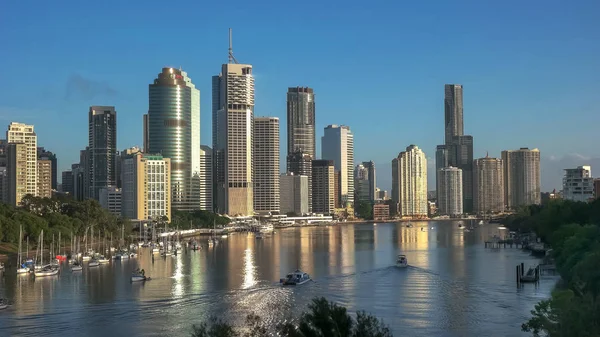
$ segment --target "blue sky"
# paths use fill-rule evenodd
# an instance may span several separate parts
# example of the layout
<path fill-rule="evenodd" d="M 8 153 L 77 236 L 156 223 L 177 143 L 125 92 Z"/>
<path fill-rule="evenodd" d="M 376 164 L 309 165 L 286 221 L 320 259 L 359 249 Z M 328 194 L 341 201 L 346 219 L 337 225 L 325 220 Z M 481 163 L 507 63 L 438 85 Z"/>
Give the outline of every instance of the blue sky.
<path fill-rule="evenodd" d="M 233 28 L 234 54 L 240 62 L 253 64 L 256 78 L 256 116 L 280 116 L 282 148 L 285 152 L 285 94 L 288 86 L 311 86 L 316 90 L 318 142 L 326 124 L 349 124 L 355 135 L 355 160 L 373 160 L 377 164 L 381 188 L 389 189 L 391 160 L 410 143 L 423 147 L 433 167 L 435 146 L 443 141 L 443 85 L 450 82 L 464 84 L 465 133 L 475 136 L 475 156 L 499 156 L 501 150 L 537 146 L 542 152 L 542 189 L 558 187 L 561 167 L 551 165 L 581 165 L 600 156 L 599 143 L 600 41 L 599 0 L 561 1 L 354 1 L 338 2 L 306 0 L 301 2 L 255 1 L 7 1 L 0 4 L 0 124 L 18 121 L 35 124 L 39 144 L 58 154 L 60 171 L 71 166 L 87 143 L 87 112 L 90 105 L 115 105 L 118 112 L 118 148 L 122 149 L 142 143 L 142 115 L 148 108 L 148 86 L 164 66 L 182 67 L 201 91 L 201 143 L 211 144 L 211 76 L 219 72 L 221 64 L 227 61 L 227 28 Z M 565 164 L 564 157 L 574 159 Z"/>

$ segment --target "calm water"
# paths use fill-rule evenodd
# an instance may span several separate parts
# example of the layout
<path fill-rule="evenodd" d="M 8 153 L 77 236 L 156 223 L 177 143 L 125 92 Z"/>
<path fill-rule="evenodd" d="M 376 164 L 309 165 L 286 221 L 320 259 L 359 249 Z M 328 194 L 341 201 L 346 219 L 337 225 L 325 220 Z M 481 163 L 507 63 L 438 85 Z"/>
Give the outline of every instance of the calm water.
<path fill-rule="evenodd" d="M 216 247 L 195 252 L 189 251 L 174 257 L 152 259 L 148 251 L 144 249 L 137 259 L 105 265 L 73 274 L 64 266 L 59 276 L 34 279 L 27 275 L 17 277 L 14 271 L 9 270 L 0 275 L 0 297 L 6 297 L 14 301 L 13 307 L 0 312 L 0 336 L 68 336 L 189 336 L 191 325 L 211 315 L 223 315 L 234 324 L 242 324 L 247 313 L 254 312 L 266 319 L 275 322 L 303 309 L 313 296 L 322 296 L 346 306 L 352 311 L 365 310 L 383 319 L 398 336 L 520 336 L 520 326 L 529 316 L 529 312 L 538 301 L 548 297 L 556 279 L 543 279 L 538 286 L 527 284 L 520 288 L 515 285 L 515 266 L 521 262 L 532 266 L 536 260 L 517 249 L 485 249 L 483 243 L 490 235 L 502 232 L 494 225 L 486 225 L 469 232 L 459 229 L 456 222 L 413 222 L 414 228 L 407 228 L 400 224 L 366 224 L 278 230 L 275 236 L 259 240 L 245 233 L 231 235 Z M 311 274 L 315 281 L 298 287 L 280 287 L 278 279 L 298 267 Z M 153 279 L 145 283 L 129 283 L 130 272 L 139 266 Z M 407 254 L 410 268 L 398 269 L 393 266 L 398 253 Z"/>

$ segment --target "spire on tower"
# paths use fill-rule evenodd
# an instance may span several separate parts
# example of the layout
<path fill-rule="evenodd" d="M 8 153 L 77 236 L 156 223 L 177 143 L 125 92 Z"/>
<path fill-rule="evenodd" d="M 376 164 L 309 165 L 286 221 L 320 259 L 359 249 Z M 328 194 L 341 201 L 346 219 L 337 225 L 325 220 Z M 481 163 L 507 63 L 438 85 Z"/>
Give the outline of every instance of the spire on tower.
<path fill-rule="evenodd" d="M 232 30 L 233 29 L 229 28 L 229 45 L 228 62 L 229 64 L 234 63 L 236 63 L 237 65 L 238 61 L 235 58 L 233 54 L 232 45 Z"/>

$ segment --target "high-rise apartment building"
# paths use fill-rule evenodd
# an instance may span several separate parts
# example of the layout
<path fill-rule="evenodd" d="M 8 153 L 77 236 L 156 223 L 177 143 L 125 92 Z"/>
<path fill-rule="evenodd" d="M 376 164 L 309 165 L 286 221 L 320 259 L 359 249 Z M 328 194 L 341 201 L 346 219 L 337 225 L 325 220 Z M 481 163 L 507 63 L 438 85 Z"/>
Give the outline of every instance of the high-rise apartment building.
<path fill-rule="evenodd" d="M 311 155 L 311 159 L 316 159 L 315 130 L 315 97 L 313 88 L 303 87 L 289 87 L 287 94 L 287 151 L 288 155 L 298 151 Z"/>
<path fill-rule="evenodd" d="M 392 199 L 398 206 L 398 213 L 403 217 L 410 217 L 415 218 L 427 217 L 428 213 L 427 194 L 427 160 L 423 151 L 417 145 L 410 145 L 392 161 Z"/>
<path fill-rule="evenodd" d="M 88 163 L 90 172 L 89 197 L 99 201 L 99 192 L 101 188 L 105 188 L 111 186 L 116 186 L 117 182 L 117 147 L 117 120 L 116 111 L 113 106 L 91 106 L 89 109 L 89 154 Z"/>
<path fill-rule="evenodd" d="M 37 195 L 38 197 L 47 198 L 52 198 L 52 161 L 48 159 L 38 159 L 37 164 L 38 164 L 37 173 L 38 171 Z"/>
<path fill-rule="evenodd" d="M 330 214 L 334 212 L 335 206 L 335 165 L 333 160 L 313 160 L 312 163 L 312 209 L 314 213 Z"/>
<path fill-rule="evenodd" d="M 8 180 L 7 167 L 5 166 L 0 166 L 0 203 L 8 203 Z"/>
<path fill-rule="evenodd" d="M 171 160 L 171 188 L 172 208 L 179 210 L 190 211 L 200 209 L 200 93 L 186 73 L 180 69 L 170 68 L 163 68 L 149 88 L 148 133 L 147 153 L 159 154 Z"/>
<path fill-rule="evenodd" d="M 253 129 L 254 107 L 254 79 L 251 65 L 234 63 L 235 59 L 230 48 L 230 63 L 222 65 L 221 73 L 217 76 L 213 76 L 212 83 L 213 147 L 214 155 L 213 159 L 216 208 L 217 212 L 232 215 L 249 215 L 254 214 L 253 203 Z"/>
<path fill-rule="evenodd" d="M 279 118 L 275 117 L 254 117 L 254 151 L 253 155 L 254 165 L 253 169 L 254 175 L 253 180 L 254 212 L 262 214 L 275 213 L 280 213 L 280 175 L 279 171 L 280 163 L 280 151 L 279 130 L 280 132 Z"/>
<path fill-rule="evenodd" d="M 449 148 L 449 165 L 454 167 L 461 168 L 463 176 L 462 180 L 463 188 L 463 209 L 464 213 L 469 213 L 473 211 L 473 137 L 469 135 L 462 135 L 460 136 L 455 136 L 453 141 L 454 142 L 446 146 Z"/>
<path fill-rule="evenodd" d="M 474 211 L 479 214 L 502 212 L 505 210 L 504 197 L 503 167 L 503 160 L 496 158 L 485 157 L 475 160 L 473 164 L 474 180 Z"/>
<path fill-rule="evenodd" d="M 463 195 L 462 182 L 463 174 L 461 169 L 453 167 L 447 167 L 441 168 L 437 171 L 437 187 L 436 187 L 438 199 L 437 198 L 438 214 L 441 215 L 446 215 L 455 217 L 461 215 L 463 211 Z"/>
<path fill-rule="evenodd" d="M 157 220 L 165 216 L 170 222 L 171 216 L 171 185 L 170 181 L 172 176 L 171 171 L 171 160 L 160 155 L 141 154 L 141 151 L 130 155 L 122 160 L 122 170 L 123 180 L 121 208 L 121 214 L 128 219 L 145 220 Z"/>
<path fill-rule="evenodd" d="M 323 160 L 333 160 L 335 170 L 340 172 L 340 192 L 342 207 L 344 207 L 348 204 L 352 205 L 354 201 L 354 142 L 353 135 L 350 130 L 350 127 L 342 125 L 330 125 L 325 128 L 321 143 L 322 149 L 321 155 Z"/>
<path fill-rule="evenodd" d="M 537 149 L 522 148 L 517 150 L 502 151 L 504 191 L 504 201 L 506 206 L 510 209 L 514 209 L 520 206 L 523 206 L 541 203 L 540 157 L 540 151 Z"/>
<path fill-rule="evenodd" d="M 121 216 L 122 210 L 122 190 L 113 185 L 108 187 L 103 187 L 99 189 L 98 194 L 99 198 L 99 202 L 102 207 L 107 210 L 112 214 L 116 216 Z"/>
<path fill-rule="evenodd" d="M 307 193 L 309 202 L 308 203 L 309 213 L 312 212 L 312 163 L 313 157 L 309 154 L 301 151 L 297 151 L 287 155 L 287 172 L 292 173 L 297 176 L 302 175 L 307 177 L 308 181 L 307 187 L 308 189 Z"/>
<path fill-rule="evenodd" d="M 19 205 L 24 196 L 28 194 L 35 195 L 37 191 L 30 193 L 30 180 L 31 178 L 29 174 L 30 170 L 30 147 L 24 143 L 8 143 L 7 148 L 7 168 L 6 172 L 7 176 L 6 181 L 6 199 L 8 204 L 15 206 Z"/>
<path fill-rule="evenodd" d="M 355 195 L 356 201 L 369 201 L 370 196 L 369 195 L 369 173 L 367 168 L 361 163 L 361 164 L 356 165 L 354 172 L 354 179 Z"/>
<path fill-rule="evenodd" d="M 289 172 L 280 175 L 280 210 L 281 214 L 293 213 L 299 216 L 308 213 L 309 208 L 308 206 L 309 202 L 308 197 L 308 177 L 303 175 L 295 175 Z"/>
<path fill-rule="evenodd" d="M 37 150 L 38 160 L 42 159 L 51 161 L 51 189 L 53 190 L 57 190 L 58 184 L 57 176 L 58 176 L 57 158 L 55 154 L 49 151 L 45 150 L 45 148 L 43 147 L 38 147 Z"/>
<path fill-rule="evenodd" d="M 464 133 L 463 126 L 464 128 L 463 117 L 463 86 L 458 84 L 446 84 L 445 87 L 444 108 L 445 114 L 445 144 L 449 144 L 452 143 L 455 136 L 462 136 Z"/>
<path fill-rule="evenodd" d="M 10 148 L 10 143 L 20 143 L 25 144 L 26 157 L 25 158 L 25 171 L 22 171 L 19 165 L 19 173 L 24 175 L 24 195 L 29 194 L 35 196 L 37 195 L 37 180 L 38 176 L 37 171 L 37 136 L 34 130 L 34 126 L 16 122 L 12 122 L 8 127 L 6 140 Z M 8 197 L 13 201 L 19 199 L 15 205 L 19 203 L 21 198 L 17 197 L 21 192 L 23 187 L 15 185 L 13 186 L 17 189 L 11 191 L 17 194 Z M 18 150 L 16 154 L 21 161 L 21 149 L 15 149 L 13 150 Z M 23 181 L 20 177 L 18 181 Z"/>
<path fill-rule="evenodd" d="M 201 145 L 200 160 L 201 171 L 200 180 L 200 208 L 201 210 L 213 212 L 214 208 L 213 201 L 213 151 L 210 147 L 205 145 Z"/>
<path fill-rule="evenodd" d="M 565 169 L 565 175 L 563 178 L 563 186 L 562 195 L 563 199 L 582 202 L 589 202 L 595 198 L 594 187 L 594 179 L 591 173 L 591 166 L 580 166 L 573 169 Z"/>

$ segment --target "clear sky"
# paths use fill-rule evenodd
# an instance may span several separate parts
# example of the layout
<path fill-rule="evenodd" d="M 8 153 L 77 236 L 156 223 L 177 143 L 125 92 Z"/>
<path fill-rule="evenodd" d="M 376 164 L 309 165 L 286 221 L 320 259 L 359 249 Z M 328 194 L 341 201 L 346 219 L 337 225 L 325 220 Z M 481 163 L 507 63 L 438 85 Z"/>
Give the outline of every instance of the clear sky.
<path fill-rule="evenodd" d="M 87 143 L 87 114 L 89 105 L 115 105 L 118 113 L 118 149 L 142 144 L 142 115 L 148 110 L 148 86 L 164 66 L 182 67 L 201 91 L 201 143 L 211 143 L 211 76 L 218 74 L 221 64 L 227 62 L 228 28 L 233 28 L 234 53 L 239 62 L 253 64 L 256 81 L 256 115 L 281 117 L 281 149 L 285 151 L 286 96 L 287 86 L 310 86 L 316 90 L 318 145 L 326 124 L 347 124 L 355 134 L 355 161 L 375 160 L 381 187 L 389 190 L 391 160 L 410 143 L 423 148 L 433 167 L 435 146 L 443 141 L 443 87 L 446 82 L 464 84 L 465 133 L 474 135 L 475 157 L 500 156 L 500 150 L 537 146 L 542 152 L 542 189 L 559 188 L 560 167 L 549 168 L 552 162 L 580 165 L 600 156 L 600 110 L 598 100 L 600 89 L 600 0 L 413 1 L 60 1 L 4 1 L 0 3 L 0 124 L 17 121 L 35 124 L 39 144 L 58 154 L 60 171 L 70 167 Z"/>

